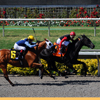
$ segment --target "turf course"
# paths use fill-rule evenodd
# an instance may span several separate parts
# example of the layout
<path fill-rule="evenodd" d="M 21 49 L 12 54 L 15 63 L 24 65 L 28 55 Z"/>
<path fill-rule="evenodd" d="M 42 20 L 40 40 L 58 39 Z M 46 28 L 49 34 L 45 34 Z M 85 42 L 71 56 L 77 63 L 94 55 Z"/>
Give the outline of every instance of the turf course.
<path fill-rule="evenodd" d="M 83 34 L 84 34 L 92 40 L 92 41 L 95 45 L 95 49 L 100 49 L 100 27 L 97 27 L 96 30 L 96 35 L 94 38 L 94 27 L 62 27 L 58 26 L 60 27 L 50 27 L 50 38 L 48 35 L 48 27 L 34 27 L 37 39 L 40 40 L 44 40 L 44 38 L 46 38 L 50 40 L 51 42 L 55 42 L 58 38 L 59 37 L 63 35 L 68 34 L 72 31 L 75 31 L 76 35 L 76 38 Z M 24 26 L 5 26 L 5 37 L 3 37 L 2 28 L 2 26 L 0 26 L 0 49 L 11 49 L 9 48 L 13 47 L 14 43 L 19 40 L 23 38 L 25 38 L 29 36 L 29 35 L 33 35 L 35 38 L 35 35 L 32 29 L 32 27 Z M 90 48 L 84 47 L 81 49 L 88 49 Z"/>

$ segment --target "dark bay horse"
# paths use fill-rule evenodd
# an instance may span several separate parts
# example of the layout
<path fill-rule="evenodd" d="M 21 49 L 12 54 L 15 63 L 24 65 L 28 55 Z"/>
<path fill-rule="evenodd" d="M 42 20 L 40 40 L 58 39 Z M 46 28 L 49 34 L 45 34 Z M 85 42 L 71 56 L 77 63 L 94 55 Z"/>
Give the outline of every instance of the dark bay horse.
<path fill-rule="evenodd" d="M 41 42 L 40 42 L 37 47 L 32 48 L 31 50 L 28 50 L 23 60 L 23 63 L 25 67 L 31 67 L 29 68 L 35 67 L 40 69 L 42 73 L 41 79 L 43 75 L 43 71 L 49 75 L 50 77 L 55 78 L 53 76 L 49 74 L 44 70 L 44 66 L 41 64 L 37 62 L 39 61 L 38 57 L 41 51 L 41 50 L 45 49 L 47 45 L 47 41 L 45 40 Z M 15 61 L 10 59 L 10 50 L 6 49 L 1 49 L 0 52 L 0 67 L 2 70 L 4 74 L 5 79 L 13 86 L 15 85 L 10 81 L 10 80 L 8 76 L 7 69 L 7 65 L 8 63 L 12 65 L 17 67 L 21 67 L 20 62 L 19 61 Z M 37 52 L 33 52 L 33 49 L 36 51 Z"/>
<path fill-rule="evenodd" d="M 91 42 L 91 40 L 89 38 L 84 35 L 82 35 L 82 36 L 78 38 L 68 45 L 68 49 L 66 55 L 65 53 L 64 57 L 60 57 L 54 56 L 50 54 L 48 54 L 54 50 L 54 47 L 53 47 L 47 51 L 49 52 L 47 53 L 46 54 L 44 50 L 41 51 L 40 56 L 41 58 L 47 61 L 48 65 L 49 72 L 50 70 L 50 69 L 58 72 L 57 67 L 56 69 L 55 61 L 58 62 L 63 63 L 71 69 L 73 69 L 74 71 L 73 64 L 83 64 L 83 66 L 85 70 L 84 76 L 85 75 L 86 77 L 86 70 L 87 72 L 86 64 L 83 62 L 77 60 L 78 58 L 78 54 L 80 50 L 83 46 L 86 46 L 92 49 L 96 46 Z M 53 69 L 51 69 L 51 66 L 53 66 Z"/>

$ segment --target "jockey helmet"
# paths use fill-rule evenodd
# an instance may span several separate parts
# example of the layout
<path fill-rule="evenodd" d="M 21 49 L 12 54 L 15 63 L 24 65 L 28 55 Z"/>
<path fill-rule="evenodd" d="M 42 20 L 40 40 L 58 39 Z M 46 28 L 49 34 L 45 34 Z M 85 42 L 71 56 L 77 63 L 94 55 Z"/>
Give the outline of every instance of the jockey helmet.
<path fill-rule="evenodd" d="M 33 40 L 34 40 L 34 38 L 31 34 L 29 37 L 28 35 L 28 39 Z"/>
<path fill-rule="evenodd" d="M 75 32 L 72 31 L 70 34 L 72 36 L 76 36 Z"/>

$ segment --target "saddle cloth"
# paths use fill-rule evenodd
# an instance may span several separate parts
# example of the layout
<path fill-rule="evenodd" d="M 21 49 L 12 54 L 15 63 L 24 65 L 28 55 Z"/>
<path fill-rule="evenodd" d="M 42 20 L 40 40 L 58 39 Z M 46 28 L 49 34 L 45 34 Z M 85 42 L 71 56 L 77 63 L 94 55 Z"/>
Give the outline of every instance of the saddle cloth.
<path fill-rule="evenodd" d="M 55 41 L 53 45 L 58 45 L 54 47 L 56 48 L 54 49 L 58 49 L 57 50 L 54 54 L 53 52 L 53 56 L 62 57 L 64 56 L 67 51 L 68 46 L 65 50 L 65 53 L 61 53 L 59 49 L 59 46 Z"/>
<path fill-rule="evenodd" d="M 18 56 L 20 52 L 19 50 L 15 50 L 14 48 L 11 48 L 10 52 L 10 56 L 11 60 L 19 60 L 18 57 Z"/>

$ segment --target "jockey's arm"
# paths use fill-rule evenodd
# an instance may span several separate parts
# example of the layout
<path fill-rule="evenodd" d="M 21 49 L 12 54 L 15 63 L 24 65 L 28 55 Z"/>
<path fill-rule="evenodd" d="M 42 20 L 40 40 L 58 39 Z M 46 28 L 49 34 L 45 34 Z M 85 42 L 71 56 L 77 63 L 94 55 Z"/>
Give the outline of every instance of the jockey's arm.
<path fill-rule="evenodd" d="M 78 41 L 78 37 L 77 39 L 71 41 L 74 43 L 76 43 Z"/>
<path fill-rule="evenodd" d="M 36 46 L 36 44 L 33 45 L 29 44 L 30 43 L 26 41 L 25 44 L 27 46 L 30 48 L 32 48 Z"/>
<path fill-rule="evenodd" d="M 31 45 L 36 45 L 34 44 L 38 45 L 39 44 L 35 42 L 31 42 Z"/>
<path fill-rule="evenodd" d="M 65 37 L 60 41 L 59 48 L 61 48 L 62 42 L 68 39 L 66 38 L 68 37 Z"/>
<path fill-rule="evenodd" d="M 32 44 L 36 44 L 36 42 L 32 42 Z"/>

